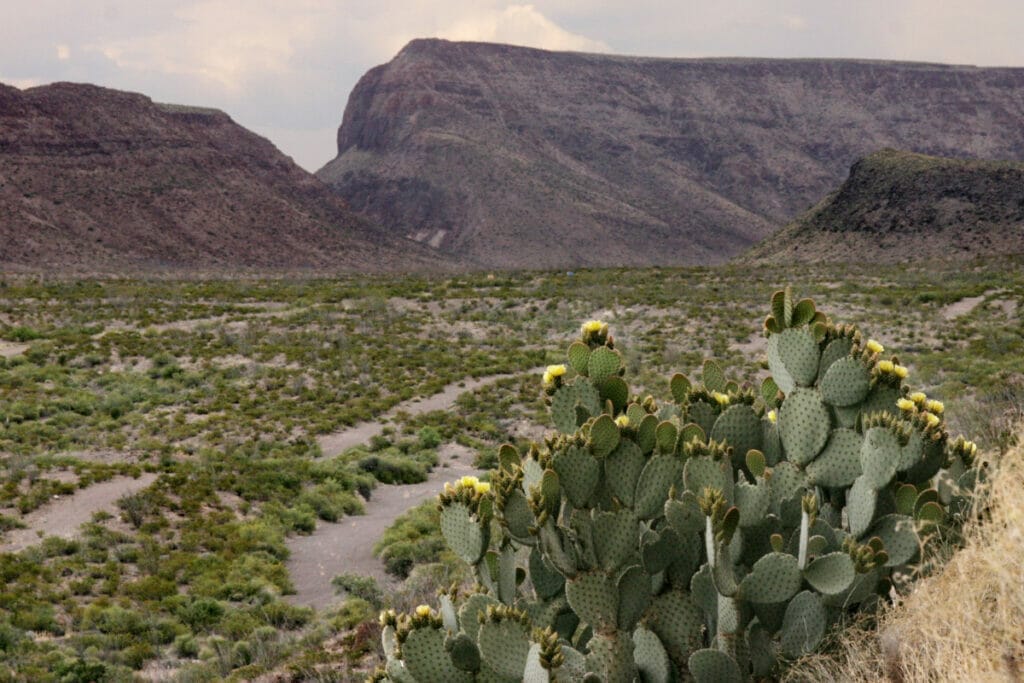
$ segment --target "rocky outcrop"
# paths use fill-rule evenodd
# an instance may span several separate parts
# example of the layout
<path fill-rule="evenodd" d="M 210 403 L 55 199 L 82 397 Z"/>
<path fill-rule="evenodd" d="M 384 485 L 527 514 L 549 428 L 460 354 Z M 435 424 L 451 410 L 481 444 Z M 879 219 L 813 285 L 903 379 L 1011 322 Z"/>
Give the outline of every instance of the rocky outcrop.
<path fill-rule="evenodd" d="M 245 129 L 218 110 L 155 103 L 143 95 L 78 84 L 60 83 L 23 91 L 0 84 L 0 268 L 9 271 L 45 269 L 50 272 L 256 268 L 261 269 L 386 270 L 432 267 L 439 263 L 429 248 L 382 232 L 352 213 L 343 200 L 261 137 Z"/>
<path fill-rule="evenodd" d="M 752 249 L 742 260 L 786 263 L 820 261 L 891 263 L 931 260 L 986 258 L 1024 253 L 1024 163 L 941 158 L 887 149 L 855 162 L 845 183 L 808 212 Z"/>
<path fill-rule="evenodd" d="M 784 224 L 843 181 L 847 168 L 858 158 L 887 146 L 946 156 L 1024 159 L 1024 70 L 842 60 L 654 59 L 546 51 L 500 45 L 417 39 L 391 61 L 368 72 L 352 92 L 338 135 L 338 156 L 317 173 L 358 211 L 398 234 L 433 245 L 445 253 L 496 267 L 714 263 L 739 253 Z"/>

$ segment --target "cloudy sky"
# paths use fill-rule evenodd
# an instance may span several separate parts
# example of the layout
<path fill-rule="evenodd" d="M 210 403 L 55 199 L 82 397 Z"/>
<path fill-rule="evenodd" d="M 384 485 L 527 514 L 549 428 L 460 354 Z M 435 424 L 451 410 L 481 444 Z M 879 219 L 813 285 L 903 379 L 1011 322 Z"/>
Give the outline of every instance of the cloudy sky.
<path fill-rule="evenodd" d="M 308 170 L 316 170 L 335 155 L 335 135 L 349 92 L 364 71 L 391 58 L 411 38 L 431 36 L 518 44 L 557 50 L 575 50 L 672 57 L 731 56 L 872 58 L 1024 67 L 1024 2 L 1017 0 L 539 0 L 529 3 L 483 0 L 0 0 L 0 81 L 23 88 L 59 80 L 86 82 L 142 92 L 159 101 L 212 106 L 226 110 L 235 120 L 267 137 Z"/>

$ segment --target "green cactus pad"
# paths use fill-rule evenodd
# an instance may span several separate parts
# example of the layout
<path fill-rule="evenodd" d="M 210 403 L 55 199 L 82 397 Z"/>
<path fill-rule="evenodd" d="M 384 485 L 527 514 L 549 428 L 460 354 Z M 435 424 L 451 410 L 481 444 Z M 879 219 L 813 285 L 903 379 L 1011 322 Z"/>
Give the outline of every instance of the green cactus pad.
<path fill-rule="evenodd" d="M 595 673 L 600 672 L 599 680 L 607 683 L 632 682 L 636 676 L 636 667 L 634 663 L 633 650 L 634 646 L 631 634 L 618 631 L 605 634 L 596 634 L 588 644 L 590 651 L 587 657 L 588 670 Z M 582 680 L 587 681 L 587 677 Z"/>
<path fill-rule="evenodd" d="M 629 420 L 631 426 L 635 428 L 639 426 L 640 422 L 647 416 L 647 413 L 642 406 L 635 402 L 632 402 L 626 408 L 625 413 Z"/>
<path fill-rule="evenodd" d="M 760 388 L 760 394 L 766 406 L 773 408 L 778 405 L 778 393 L 780 390 L 773 378 L 767 377 L 762 382 Z"/>
<path fill-rule="evenodd" d="M 558 475 L 559 481 L 566 495 L 574 507 L 583 507 L 592 496 L 601 476 L 601 463 L 585 449 L 575 446 L 569 446 L 565 450 L 555 454 L 552 459 L 552 466 Z"/>
<path fill-rule="evenodd" d="M 756 678 L 771 678 L 775 671 L 777 660 L 777 649 L 770 633 L 759 620 L 755 618 L 748 624 L 745 634 L 752 672 Z"/>
<path fill-rule="evenodd" d="M 617 375 L 621 365 L 621 357 L 617 352 L 605 346 L 601 346 L 592 350 L 588 360 L 588 376 L 596 383 L 613 376 Z"/>
<path fill-rule="evenodd" d="M 800 388 L 795 390 L 787 396 L 779 412 L 778 423 L 782 445 L 788 460 L 798 465 L 805 465 L 815 458 L 825 446 L 830 432 L 830 415 L 817 390 Z"/>
<path fill-rule="evenodd" d="M 549 518 L 539 529 L 539 540 L 542 551 L 553 567 L 560 573 L 567 577 L 575 575 L 577 571 L 577 564 L 571 552 L 567 550 L 562 533 Z"/>
<path fill-rule="evenodd" d="M 650 531 L 644 534 L 641 544 L 641 558 L 644 569 L 648 574 L 654 575 L 663 571 L 679 557 L 680 545 L 680 538 L 671 526 L 661 528 L 660 532 Z"/>
<path fill-rule="evenodd" d="M 696 683 L 744 683 L 744 678 L 735 660 L 727 654 L 713 649 L 702 649 L 693 653 L 688 660 L 688 668 Z"/>
<path fill-rule="evenodd" d="M 690 443 L 695 440 L 699 442 L 706 442 L 707 438 L 703 429 L 695 423 L 686 423 L 680 430 L 678 439 L 678 443 L 683 446 Z"/>
<path fill-rule="evenodd" d="M 793 311 L 793 304 L 790 290 L 788 286 L 787 288 L 774 292 L 771 299 L 771 304 L 772 316 L 775 320 L 776 324 L 781 330 L 791 326 Z"/>
<path fill-rule="evenodd" d="M 836 607 L 845 609 L 858 604 L 875 595 L 879 582 L 879 570 L 873 569 L 864 574 L 857 574 L 851 589 L 834 596 L 822 596 L 823 603 L 829 607 Z"/>
<path fill-rule="evenodd" d="M 746 482 L 741 481 L 736 484 L 734 493 L 736 505 L 739 509 L 739 526 L 745 528 L 752 527 L 762 523 L 769 510 L 771 501 L 771 491 L 767 484 L 752 485 Z"/>
<path fill-rule="evenodd" d="M 599 565 L 609 572 L 614 572 L 627 563 L 633 564 L 638 560 L 639 546 L 638 521 L 634 512 L 626 507 L 614 512 L 600 512 L 593 517 L 594 545 Z"/>
<path fill-rule="evenodd" d="M 651 576 L 638 565 L 634 565 L 624 570 L 617 580 L 618 600 L 618 618 L 617 625 L 620 630 L 631 631 L 650 604 L 651 600 Z"/>
<path fill-rule="evenodd" d="M 634 630 L 632 636 L 634 644 L 634 661 L 640 674 L 640 679 L 645 683 L 669 683 L 672 679 L 672 667 L 667 653 L 660 640 L 654 632 L 640 626 Z"/>
<path fill-rule="evenodd" d="M 668 454 L 674 454 L 678 438 L 678 428 L 671 422 L 667 421 L 663 421 L 658 424 L 655 435 L 657 450 L 659 453 Z"/>
<path fill-rule="evenodd" d="M 726 387 L 726 379 L 723 371 L 720 365 L 713 360 L 709 359 L 704 361 L 702 371 L 702 381 L 707 391 L 724 392 Z"/>
<path fill-rule="evenodd" d="M 656 432 L 659 421 L 657 417 L 653 415 L 647 415 L 640 423 L 637 429 L 637 443 L 644 454 L 651 453 L 656 444 Z"/>
<path fill-rule="evenodd" d="M 602 411 L 600 396 L 598 390 L 588 381 L 579 378 L 571 384 L 564 385 L 558 389 L 552 397 L 551 410 L 551 415 L 556 428 L 563 433 L 572 434 L 582 422 L 579 417 L 582 412 L 587 418 L 599 415 Z"/>
<path fill-rule="evenodd" d="M 842 428 L 851 429 L 856 427 L 861 413 L 860 406 L 852 406 L 850 407 L 833 407 L 833 412 L 837 425 Z"/>
<path fill-rule="evenodd" d="M 943 523 L 946 517 L 945 512 L 940 504 L 934 501 L 929 501 L 916 510 L 915 519 L 924 531 L 932 531 Z"/>
<path fill-rule="evenodd" d="M 786 553 L 773 552 L 762 557 L 753 566 L 749 575 L 743 578 L 740 587 L 740 597 L 745 600 L 757 603 L 775 603 L 787 601 L 799 591 L 802 583 L 802 575 L 795 557 Z"/>
<path fill-rule="evenodd" d="M 589 346 L 579 341 L 575 341 L 569 346 L 567 355 L 570 366 L 580 375 L 586 375 L 588 370 L 588 364 L 591 351 Z"/>
<path fill-rule="evenodd" d="M 807 328 L 788 329 L 779 334 L 770 336 L 768 344 L 768 354 L 769 368 L 775 381 L 783 392 L 788 395 L 797 386 L 810 386 L 816 381 L 819 365 L 819 353 L 818 344 L 813 335 Z"/>
<path fill-rule="evenodd" d="M 887 412 L 893 415 L 897 415 L 896 400 L 901 397 L 897 388 L 887 385 L 877 384 L 869 393 L 860 409 L 860 413 L 866 415 L 875 412 Z"/>
<path fill-rule="evenodd" d="M 922 434 L 919 430 L 913 430 L 910 435 L 905 445 L 901 447 L 899 461 L 897 465 L 897 471 L 903 472 L 913 467 L 925 458 L 925 440 Z"/>
<path fill-rule="evenodd" d="M 834 362 L 822 378 L 820 386 L 823 400 L 833 406 L 846 407 L 857 405 L 863 401 L 869 392 L 871 379 L 870 371 L 858 359 L 848 356 Z"/>
<path fill-rule="evenodd" d="M 612 418 L 605 413 L 596 418 L 590 427 L 590 437 L 594 454 L 599 457 L 604 457 L 617 447 L 620 440 L 620 432 L 618 427 Z"/>
<path fill-rule="evenodd" d="M 635 443 L 627 439 L 622 439 L 616 449 L 605 458 L 604 463 L 605 480 L 610 492 L 624 504 L 628 506 L 634 505 L 637 482 L 646 462 L 639 446 Z"/>
<path fill-rule="evenodd" d="M 684 375 L 680 373 L 675 373 L 670 380 L 670 390 L 674 400 L 680 404 L 685 403 L 692 386 L 688 378 Z"/>
<path fill-rule="evenodd" d="M 786 501 L 801 497 L 804 493 L 808 485 L 806 474 L 789 461 L 781 461 L 773 468 L 770 483 L 773 507 L 777 510 L 781 508 L 782 504 Z"/>
<path fill-rule="evenodd" d="M 808 324 L 815 318 L 816 308 L 813 300 L 806 298 L 796 303 L 793 308 L 792 317 L 790 322 L 790 326 L 797 327 Z"/>
<path fill-rule="evenodd" d="M 648 614 L 647 625 L 658 637 L 673 662 L 680 667 L 684 667 L 692 652 L 701 647 L 704 622 L 702 612 L 688 592 L 681 590 L 671 590 L 654 598 Z"/>
<path fill-rule="evenodd" d="M 475 641 L 479 624 L 478 615 L 486 613 L 488 606 L 496 606 L 500 604 L 497 600 L 490 596 L 482 593 L 474 593 L 465 600 L 459 610 L 459 622 L 463 631 Z"/>
<path fill-rule="evenodd" d="M 487 526 L 473 520 L 470 510 L 462 503 L 454 502 L 444 506 L 440 514 L 440 525 L 442 533 L 449 547 L 464 561 L 471 565 L 476 564 L 482 557 L 487 548 L 489 534 Z"/>
<path fill-rule="evenodd" d="M 710 438 L 719 442 L 725 441 L 734 448 L 733 457 L 735 462 L 742 463 L 748 451 L 753 450 L 762 450 L 762 431 L 761 420 L 750 406 L 743 404 L 729 406 L 716 420 L 710 434 Z"/>
<path fill-rule="evenodd" d="M 707 629 L 714 633 L 717 628 L 717 602 L 719 594 L 715 586 L 710 566 L 705 562 L 696 573 L 692 575 L 689 587 L 690 595 L 693 601 L 703 613 L 707 623 Z"/>
<path fill-rule="evenodd" d="M 691 422 L 697 424 L 706 434 L 710 432 L 718 416 L 718 412 L 716 408 L 709 403 L 701 400 L 696 400 L 687 407 L 686 414 L 686 422 Z"/>
<path fill-rule="evenodd" d="M 543 475 L 543 469 L 537 461 L 531 458 L 524 458 L 522 463 L 523 475 L 522 489 L 524 493 L 529 492 L 532 487 L 541 483 Z"/>
<path fill-rule="evenodd" d="M 794 597 L 787 606 L 781 630 L 781 650 L 787 657 L 794 658 L 813 652 L 818 646 L 824 636 L 827 626 L 827 616 L 824 604 L 818 595 L 810 591 L 803 591 Z"/>
<path fill-rule="evenodd" d="M 856 577 L 854 565 L 850 555 L 844 552 L 834 552 L 817 558 L 808 565 L 804 572 L 804 577 L 811 586 L 820 593 L 828 595 L 837 595 L 851 588 Z"/>
<path fill-rule="evenodd" d="M 881 490 L 887 486 L 895 474 L 900 458 L 900 446 L 896 435 L 888 427 L 872 427 L 865 432 L 864 439 L 860 454 L 861 468 L 865 479 L 875 490 Z"/>
<path fill-rule="evenodd" d="M 850 528 L 850 533 L 855 537 L 860 537 L 871 525 L 875 515 L 877 500 L 877 493 L 868 480 L 863 476 L 859 476 L 854 482 L 847 494 L 847 516 Z"/>
<path fill-rule="evenodd" d="M 479 649 L 473 639 L 463 632 L 458 632 L 445 639 L 445 647 L 454 666 L 459 670 L 472 673 L 479 670 L 481 661 Z"/>
<path fill-rule="evenodd" d="M 623 411 L 628 403 L 629 397 L 629 388 L 626 382 L 620 377 L 610 377 L 596 383 L 601 399 L 611 402 L 616 413 Z"/>
<path fill-rule="evenodd" d="M 773 466 L 782 460 L 783 454 L 781 441 L 778 430 L 777 424 L 765 418 L 762 422 L 762 449 L 766 462 L 768 466 Z"/>
<path fill-rule="evenodd" d="M 539 599 L 544 600 L 550 599 L 559 593 L 564 586 L 564 577 L 548 564 L 537 547 L 534 547 L 530 553 L 529 562 L 529 574 L 535 591 Z"/>
<path fill-rule="evenodd" d="M 472 681 L 474 677 L 471 673 L 457 669 L 445 648 L 445 632 L 441 629 L 428 626 L 412 629 L 401 646 L 402 658 L 409 673 L 418 681 Z"/>
<path fill-rule="evenodd" d="M 541 651 L 541 646 L 537 643 L 531 643 L 522 677 L 522 683 L 549 683 L 550 677 L 548 670 L 543 667 L 540 657 Z"/>
<path fill-rule="evenodd" d="M 614 630 L 617 622 L 618 614 L 618 591 L 615 581 L 603 572 L 592 571 L 579 574 L 566 582 L 566 596 L 571 607 L 584 623 L 589 625 L 596 631 Z"/>
<path fill-rule="evenodd" d="M 844 337 L 832 340 L 825 348 L 821 355 L 819 363 L 819 371 L 818 378 L 820 383 L 833 363 L 845 357 L 848 357 L 852 349 L 852 340 Z"/>
<path fill-rule="evenodd" d="M 642 471 L 637 484 L 634 509 L 638 517 L 642 519 L 647 519 L 660 515 L 671 487 L 679 481 L 682 469 L 682 465 L 678 458 L 668 455 L 657 455 L 650 458 Z"/>
<path fill-rule="evenodd" d="M 705 488 L 717 489 L 723 493 L 728 504 L 734 499 L 734 483 L 732 465 L 726 460 L 716 460 L 707 456 L 689 458 L 684 465 L 683 480 L 686 490 L 691 492 L 699 498 L 703 493 Z"/>
<path fill-rule="evenodd" d="M 517 683 L 521 681 L 530 649 L 529 627 L 518 621 L 511 619 L 504 619 L 499 622 L 488 620 L 480 625 L 477 640 L 481 657 L 487 668 L 501 680 Z"/>
<path fill-rule="evenodd" d="M 893 514 L 880 517 L 863 536 L 867 538 L 877 537 L 881 539 L 885 550 L 889 556 L 885 566 L 892 567 L 904 564 L 912 560 L 918 553 L 920 546 L 920 540 L 915 530 L 914 518 L 901 515 Z"/>
<path fill-rule="evenodd" d="M 915 505 L 919 492 L 916 486 L 909 484 L 902 484 L 897 486 L 895 493 L 896 509 L 898 514 L 910 516 L 914 514 Z"/>
<path fill-rule="evenodd" d="M 922 484 L 931 480 L 941 468 L 946 458 L 945 448 L 942 441 L 935 441 L 925 440 L 923 449 L 925 454 L 914 466 L 907 469 L 904 476 L 909 483 Z"/>
<path fill-rule="evenodd" d="M 756 478 L 762 478 L 767 467 L 767 461 L 763 452 L 757 449 L 748 451 L 745 457 L 745 463 L 747 470 Z"/>
<path fill-rule="evenodd" d="M 820 455 L 807 465 L 806 472 L 809 482 L 814 485 L 837 488 L 850 486 L 861 473 L 861 450 L 864 439 L 859 433 L 850 429 L 837 428 L 831 432 L 828 442 Z"/>
<path fill-rule="evenodd" d="M 534 544 L 534 538 L 530 533 L 530 529 L 535 520 L 531 511 L 527 499 L 521 490 L 514 490 L 505 500 L 501 513 L 501 517 L 510 535 L 519 542 L 530 545 Z"/>
<path fill-rule="evenodd" d="M 686 490 L 679 500 L 668 499 L 664 506 L 664 512 L 666 519 L 679 536 L 686 536 L 700 533 L 705 527 L 704 517 L 699 508 L 696 494 L 692 491 Z"/>

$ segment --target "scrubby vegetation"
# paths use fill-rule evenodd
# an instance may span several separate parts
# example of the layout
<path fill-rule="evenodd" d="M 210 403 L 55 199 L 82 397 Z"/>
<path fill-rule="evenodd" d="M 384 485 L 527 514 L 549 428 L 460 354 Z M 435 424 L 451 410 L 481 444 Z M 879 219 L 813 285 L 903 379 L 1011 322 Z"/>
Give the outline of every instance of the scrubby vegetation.
<path fill-rule="evenodd" d="M 975 435 L 985 450 L 1009 448 L 1024 388 L 1024 277 L 1018 261 L 947 268 L 853 268 L 663 269 L 396 279 L 224 281 L 6 281 L 0 288 L 0 544 L 36 528 L 34 516 L 108 478 L 152 473 L 157 481 L 85 523 L 77 538 L 39 541 L 15 553 L 0 547 L 0 660 L 9 677 L 34 680 L 123 679 L 154 662 L 191 680 L 232 675 L 242 680 L 276 668 L 344 679 L 373 666 L 377 640 L 355 595 L 340 599 L 346 613 L 298 608 L 288 603 L 287 538 L 360 512 L 380 481 L 421 482 L 448 441 L 471 447 L 483 467 L 495 466 L 500 443 L 527 444 L 545 412 L 532 368 L 562 360 L 555 350 L 581 319 L 600 317 L 613 322 L 634 391 L 662 394 L 668 374 L 716 356 L 742 381 L 761 379 L 765 354 L 755 312 L 781 280 L 822 301 L 842 319 L 885 333 L 879 341 L 904 353 L 916 385 L 950 404 L 946 418 L 952 429 Z M 427 507 L 409 514 L 381 545 L 381 554 L 398 574 L 410 577 L 398 591 L 385 591 L 385 606 L 408 609 L 460 576 Z M 513 374 L 459 399 L 457 410 L 395 415 L 381 438 L 344 453 L 322 451 L 322 438 L 463 378 Z M 352 655 L 341 666 L 337 649 Z"/>

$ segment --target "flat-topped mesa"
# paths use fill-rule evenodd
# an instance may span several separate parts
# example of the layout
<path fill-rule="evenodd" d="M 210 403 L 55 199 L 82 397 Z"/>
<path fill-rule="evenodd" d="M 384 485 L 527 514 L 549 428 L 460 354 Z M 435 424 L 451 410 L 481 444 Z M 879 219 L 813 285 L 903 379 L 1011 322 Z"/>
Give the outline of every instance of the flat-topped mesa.
<path fill-rule="evenodd" d="M 86 84 L 59 83 L 25 90 L 0 85 L 0 267 L 8 270 L 105 271 L 239 267 L 284 269 L 383 270 L 430 267 L 439 261 L 427 247 L 385 234 L 354 214 L 338 196 L 274 147 L 269 141 L 236 124 L 227 114 L 215 109 L 158 103 L 145 96 Z"/>
<path fill-rule="evenodd" d="M 724 261 L 768 235 L 838 185 L 855 159 L 887 146 L 943 156 L 1024 159 L 1024 100 L 1024 70 L 856 60 L 662 59 L 548 51 L 494 44 L 415 40 L 390 62 L 369 71 L 352 92 L 338 134 L 338 156 L 317 173 L 356 209 L 398 234 L 436 245 L 441 251 L 495 267 L 549 267 L 710 263 Z"/>
<path fill-rule="evenodd" d="M 934 260 L 992 257 L 1024 253 L 1024 163 L 1016 162 L 943 158 L 888 149 L 870 155 L 853 163 L 847 180 L 812 209 L 744 255 L 742 260 L 780 262 L 834 261 L 888 263 L 930 259 Z"/>

